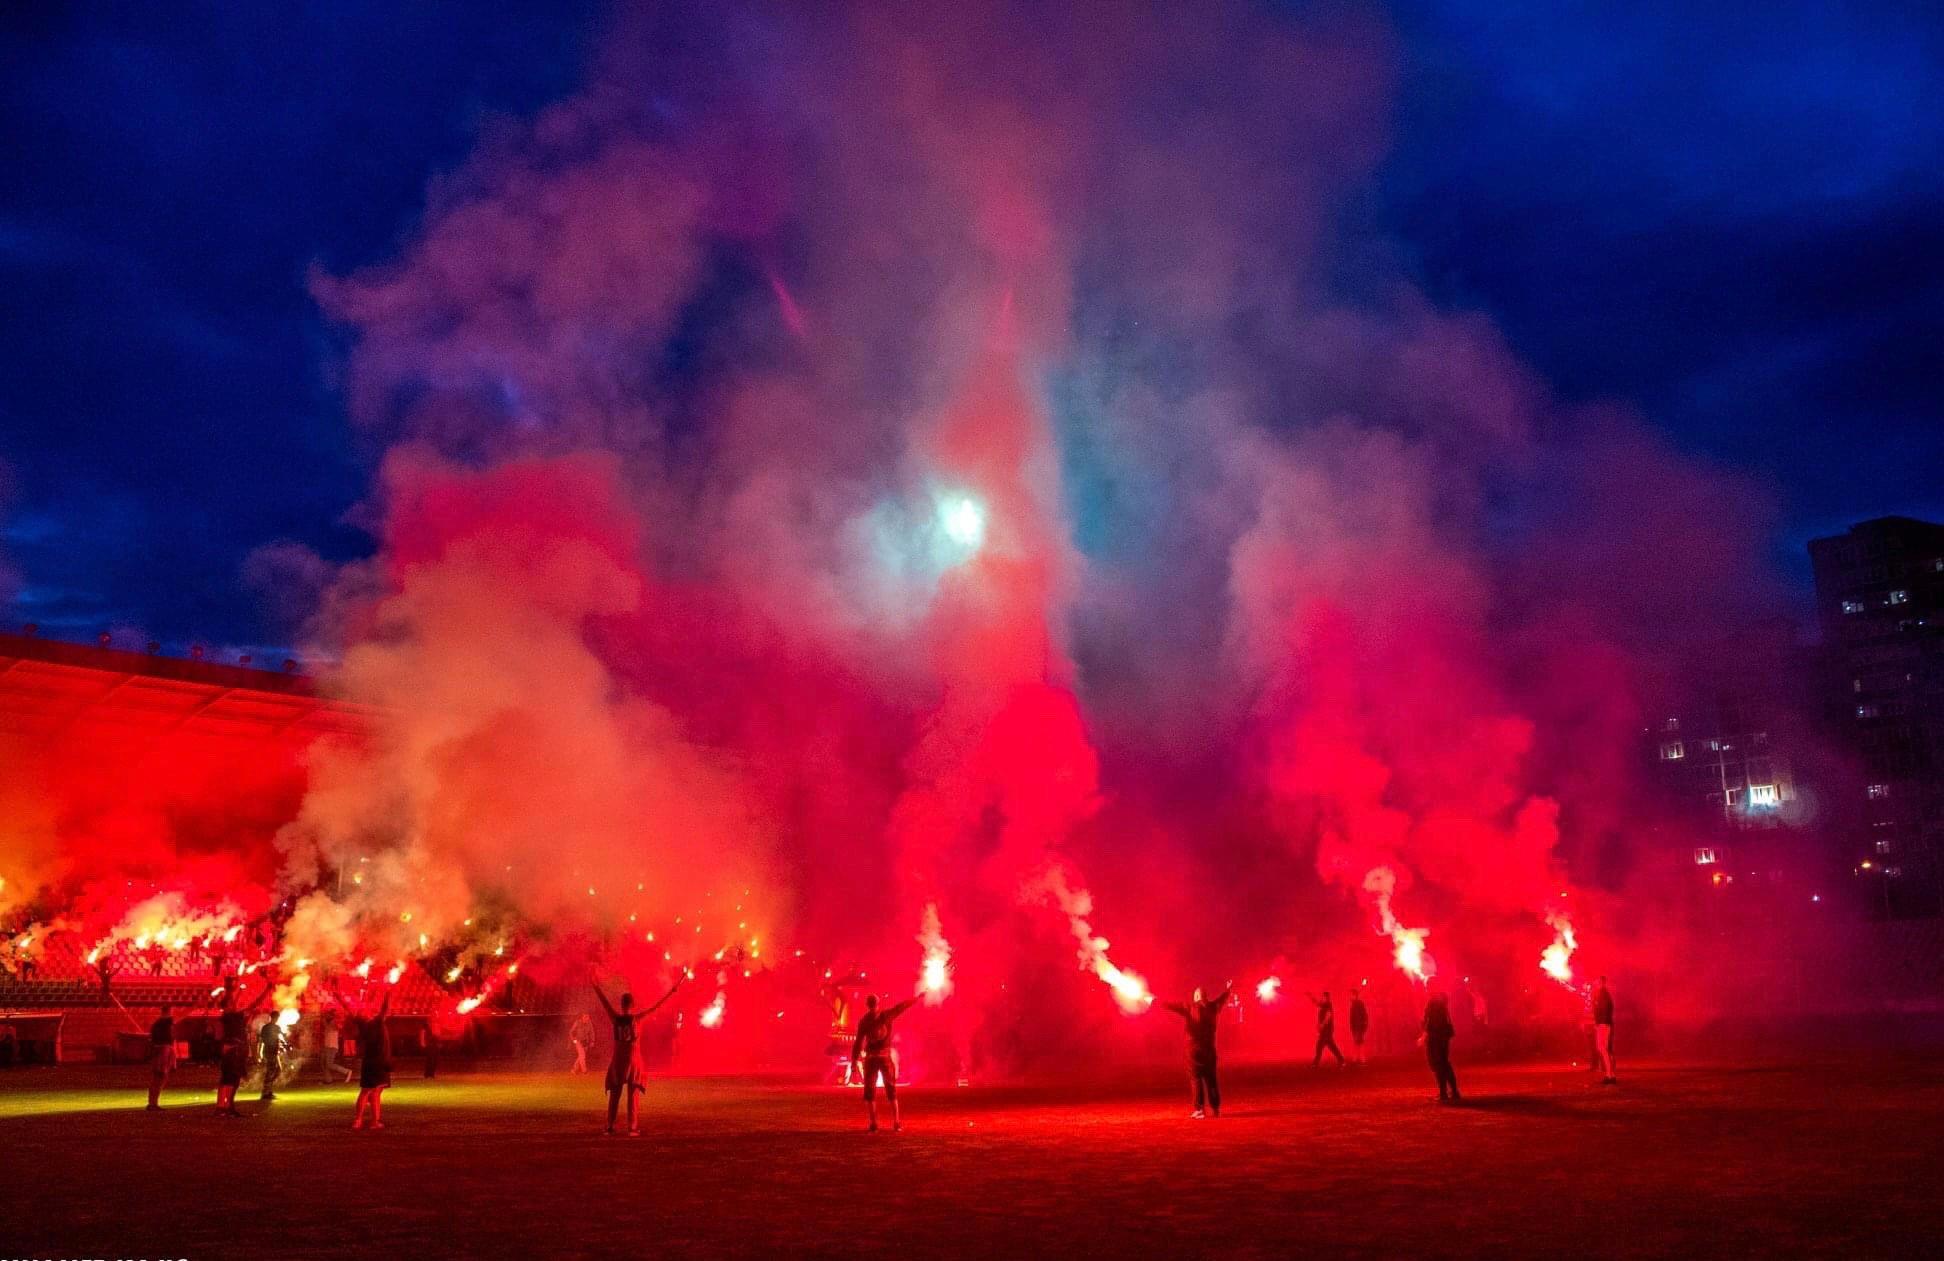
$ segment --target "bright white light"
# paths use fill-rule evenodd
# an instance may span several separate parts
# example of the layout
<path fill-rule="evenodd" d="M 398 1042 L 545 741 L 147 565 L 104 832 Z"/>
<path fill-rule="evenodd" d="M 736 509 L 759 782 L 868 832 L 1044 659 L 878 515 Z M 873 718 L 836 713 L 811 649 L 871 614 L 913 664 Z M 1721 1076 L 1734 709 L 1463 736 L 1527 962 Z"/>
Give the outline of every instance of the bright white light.
<path fill-rule="evenodd" d="M 983 540 L 985 529 L 985 511 L 978 501 L 968 496 L 955 495 L 942 500 L 939 506 L 940 523 L 947 537 L 954 543 L 969 550 L 978 548 Z"/>

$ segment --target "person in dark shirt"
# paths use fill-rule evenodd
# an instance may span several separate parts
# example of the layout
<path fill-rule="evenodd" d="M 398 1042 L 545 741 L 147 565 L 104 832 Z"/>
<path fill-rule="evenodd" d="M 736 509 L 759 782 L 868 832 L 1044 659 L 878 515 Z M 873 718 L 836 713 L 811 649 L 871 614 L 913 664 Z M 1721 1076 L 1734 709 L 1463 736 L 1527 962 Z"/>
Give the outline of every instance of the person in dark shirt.
<path fill-rule="evenodd" d="M 1349 1026 L 1353 1043 L 1352 1058 L 1357 1064 L 1368 1064 L 1366 1041 L 1369 1025 L 1369 1017 L 1360 988 L 1354 990 L 1349 1006 Z"/>
<path fill-rule="evenodd" d="M 1455 1033 L 1445 995 L 1440 991 L 1433 991 L 1428 998 L 1422 1024 L 1421 1044 L 1426 1048 L 1428 1062 L 1438 1086 L 1440 1103 L 1456 1103 L 1462 1101 L 1450 1056 L 1450 1046 Z"/>
<path fill-rule="evenodd" d="M 869 1132 L 877 1132 L 876 1084 L 882 1080 L 886 1099 L 891 1107 L 894 1131 L 901 1130 L 901 1118 L 896 1095 L 897 1066 L 892 1048 L 893 1025 L 896 1019 L 917 1001 L 917 995 L 880 1011 L 878 995 L 872 994 L 865 997 L 865 1012 L 859 1021 L 851 1050 L 851 1064 L 861 1068 Z"/>
<path fill-rule="evenodd" d="M 353 1129 L 365 1129 L 365 1115 L 368 1107 L 371 1116 L 370 1129 L 384 1129 L 382 1118 L 382 1094 L 391 1083 L 391 1049 L 387 1021 L 392 990 L 388 987 L 378 1006 L 353 1020 L 360 1065 L 359 1083 L 360 1089 L 355 1103 Z"/>
<path fill-rule="evenodd" d="M 242 1115 L 235 1105 L 235 1095 L 249 1067 L 248 1028 L 251 1017 L 269 998 L 272 987 L 267 977 L 256 999 L 246 1007 L 240 1005 L 238 998 L 239 984 L 237 974 L 231 974 L 225 978 L 219 1019 L 220 1031 L 219 1054 L 220 1071 L 217 1092 L 217 1115 L 235 1117 Z"/>
<path fill-rule="evenodd" d="M 1221 1105 L 1216 1044 L 1216 1029 L 1220 1014 L 1228 1002 L 1234 985 L 1230 980 L 1216 997 L 1205 999 L 1202 988 L 1197 987 L 1187 1003 L 1163 1003 L 1166 1009 L 1182 1017 L 1185 1027 L 1193 1096 L 1193 1118 L 1199 1119 L 1207 1115 L 1219 1117 Z"/>
<path fill-rule="evenodd" d="M 1306 995 L 1317 1007 L 1317 1033 L 1312 1066 L 1320 1066 L 1322 1055 L 1327 1049 L 1334 1057 L 1340 1069 L 1345 1065 L 1345 1058 L 1336 1043 L 1334 1035 L 1334 1009 L 1331 994 L 1326 989 L 1320 997 L 1312 994 Z"/>
<path fill-rule="evenodd" d="M 165 1003 L 150 1030 L 151 1056 L 151 1074 L 148 1092 L 147 1111 L 160 1111 L 159 1098 L 175 1065 L 176 1055 L 174 1024 L 171 1007 Z"/>
<path fill-rule="evenodd" d="M 1617 1079 L 1613 1055 L 1614 1004 L 1606 975 L 1598 978 L 1591 1000 L 1597 1062 L 1602 1075 L 1602 1085 L 1616 1085 Z"/>
<path fill-rule="evenodd" d="M 618 1012 L 597 983 L 594 988 L 597 998 L 611 1021 L 613 1042 L 610 1064 L 606 1073 L 607 1111 L 606 1133 L 612 1136 L 620 1103 L 625 1093 L 629 1136 L 639 1136 L 638 1097 L 645 1088 L 645 1071 L 640 1055 L 637 1024 L 651 1015 L 673 997 L 687 976 L 685 972 L 678 976 L 670 990 L 646 1010 L 638 1013 L 633 1010 L 634 1000 L 631 993 L 623 993 Z"/>

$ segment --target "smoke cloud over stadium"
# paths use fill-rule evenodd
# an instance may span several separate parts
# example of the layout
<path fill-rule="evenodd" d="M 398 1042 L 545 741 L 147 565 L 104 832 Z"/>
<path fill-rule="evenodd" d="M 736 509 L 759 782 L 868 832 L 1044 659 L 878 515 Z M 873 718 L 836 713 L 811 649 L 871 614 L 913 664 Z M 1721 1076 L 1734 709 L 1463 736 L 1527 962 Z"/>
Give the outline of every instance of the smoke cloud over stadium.
<path fill-rule="evenodd" d="M 1477 314 L 1434 305 L 1364 208 L 1387 138 L 1392 52 L 1383 27 L 1350 12 L 1281 16 L 1240 0 L 1146 12 L 988 3 L 819 8 L 754 2 L 622 9 L 579 91 L 530 117 L 492 120 L 468 162 L 431 178 L 422 220 L 390 256 L 310 283 L 341 339 L 338 380 L 351 422 L 387 452 L 362 514 L 377 555 L 330 576 L 309 624 L 330 692 L 372 708 L 370 732 L 291 751 L 301 789 L 155 782 L 199 803 L 248 803 L 229 844 L 186 844 L 179 810 L 85 810 L 88 776 L 9 788 L 12 884 L 92 891 L 62 912 L 116 932 L 115 876 L 139 877 L 234 922 L 290 898 L 284 953 L 321 971 L 433 955 L 483 976 L 514 955 L 577 977 L 598 961 L 650 995 L 688 966 L 707 976 L 683 1001 L 734 1029 L 740 983 L 782 957 L 861 967 L 886 992 L 940 989 L 933 1021 L 963 1059 L 990 1061 L 1051 1049 L 1027 1018 L 1060 1009 L 1063 1038 L 1120 1039 L 1152 996 L 1224 980 L 1404 984 L 1471 971 L 1538 982 L 1616 940 L 1604 895 L 1623 880 L 1640 696 L 1671 620 L 1706 628 L 1769 599 L 1759 537 L 1697 530 L 1710 500 L 1760 498 L 1652 439 L 1623 410 L 1560 404 Z"/>

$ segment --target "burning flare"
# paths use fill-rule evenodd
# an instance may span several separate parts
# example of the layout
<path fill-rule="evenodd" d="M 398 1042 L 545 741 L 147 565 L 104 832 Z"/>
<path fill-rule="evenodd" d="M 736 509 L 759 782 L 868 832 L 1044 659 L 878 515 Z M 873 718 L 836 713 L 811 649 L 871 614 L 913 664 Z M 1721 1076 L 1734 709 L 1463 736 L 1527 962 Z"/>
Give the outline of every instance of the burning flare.
<path fill-rule="evenodd" d="M 1571 922 L 1559 913 L 1549 913 L 1546 920 L 1555 931 L 1555 940 L 1541 952 L 1540 965 L 1544 972 L 1562 985 L 1572 987 L 1573 975 L 1570 959 L 1577 948 L 1576 937 Z"/>
<path fill-rule="evenodd" d="M 1278 996 L 1282 983 L 1279 977 L 1271 976 L 1260 982 L 1254 989 L 1259 1000 L 1266 1003 L 1275 1000 Z"/>
<path fill-rule="evenodd" d="M 1436 966 L 1424 947 L 1429 929 L 1404 927 L 1392 912 L 1391 902 L 1396 884 L 1396 874 L 1390 867 L 1377 867 L 1367 873 L 1364 883 L 1365 891 L 1372 896 L 1379 920 L 1379 932 L 1390 937 L 1394 946 L 1393 959 L 1396 966 L 1417 982 L 1423 983 L 1436 974 Z"/>
<path fill-rule="evenodd" d="M 925 951 L 921 970 L 920 989 L 927 1005 L 939 1005 L 953 991 L 951 955 L 949 942 L 944 938 L 936 903 L 926 905 L 920 934 L 917 939 Z"/>
<path fill-rule="evenodd" d="M 699 1021 L 704 1028 L 715 1029 L 721 1024 L 726 1003 L 726 994 L 719 990 L 711 1004 L 699 1014 Z"/>

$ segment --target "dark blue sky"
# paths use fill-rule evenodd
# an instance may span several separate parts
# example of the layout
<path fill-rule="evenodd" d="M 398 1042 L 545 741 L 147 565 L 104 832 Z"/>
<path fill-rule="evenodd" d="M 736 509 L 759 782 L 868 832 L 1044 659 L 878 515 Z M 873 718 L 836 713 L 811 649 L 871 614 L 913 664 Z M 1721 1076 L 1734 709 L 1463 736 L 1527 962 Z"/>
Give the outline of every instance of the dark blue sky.
<path fill-rule="evenodd" d="M 494 113 L 525 114 L 574 88 L 598 30 L 598 3 L 330 3 L 302 5 L 14 4 L 0 21 L 0 561 L 19 581 L 5 624 L 32 620 L 67 638 L 123 626 L 173 642 L 277 643 L 291 632 L 240 577 L 244 557 L 263 542 L 292 537 L 342 560 L 370 545 L 342 519 L 364 490 L 372 457 L 348 426 L 329 378 L 334 351 L 305 285 L 312 266 L 339 272 L 389 256 L 414 227 L 429 176 L 460 162 Z M 1772 482 L 1784 513 L 1776 556 L 1804 582 L 1803 540 L 1866 516 L 1895 512 L 1944 518 L 1944 438 L 1936 366 L 1944 328 L 1944 23 L 1933 4 L 1593 5 L 1449 0 L 1396 6 L 1401 71 L 1392 150 L 1368 209 L 1441 304 L 1487 311 L 1563 400 L 1613 397 L 1636 404 L 1682 447 Z"/>

